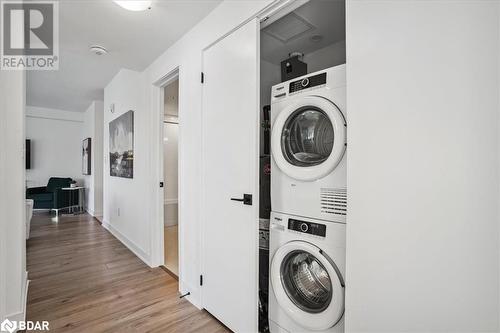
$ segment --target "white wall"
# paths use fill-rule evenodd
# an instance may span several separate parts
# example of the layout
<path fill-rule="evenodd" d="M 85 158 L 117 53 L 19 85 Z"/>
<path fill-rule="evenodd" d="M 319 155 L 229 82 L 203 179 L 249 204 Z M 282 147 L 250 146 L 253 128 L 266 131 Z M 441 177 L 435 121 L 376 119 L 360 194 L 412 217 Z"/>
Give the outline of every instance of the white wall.
<path fill-rule="evenodd" d="M 0 203 L 0 315 L 0 322 L 7 318 L 14 320 L 23 320 L 25 316 L 25 307 L 27 288 L 25 233 L 25 221 L 26 217 L 25 204 L 25 163 L 24 154 L 25 124 L 25 74 L 20 71 L 6 71 L 0 70 L 0 77 Z"/>
<path fill-rule="evenodd" d="M 163 132 L 164 140 L 164 145 L 163 156 L 164 160 L 163 164 L 164 170 L 164 190 L 165 188 L 164 197 L 165 204 L 164 215 L 164 222 L 165 226 L 172 226 L 178 224 L 178 138 L 179 124 L 165 123 Z"/>
<path fill-rule="evenodd" d="M 164 92 L 164 112 L 165 116 L 178 116 L 179 90 L 179 80 L 175 80 L 170 83 L 165 87 Z"/>
<path fill-rule="evenodd" d="M 93 148 L 93 158 L 92 167 L 94 171 L 94 182 L 93 186 L 94 196 L 94 216 L 103 216 L 103 193 L 104 157 L 103 143 L 104 143 L 103 137 L 104 133 L 104 101 L 95 101 L 94 104 L 95 109 L 94 110 L 95 114 L 94 118 L 95 122 L 94 135 L 93 141 L 95 141 Z"/>
<path fill-rule="evenodd" d="M 26 110 L 26 138 L 31 139 L 31 149 L 32 157 L 31 169 L 26 171 L 27 183 L 28 187 L 45 186 L 50 177 L 70 177 L 80 182 L 83 180 L 81 162 L 82 133 L 83 129 L 83 113 L 58 110 L 28 106 Z"/>
<path fill-rule="evenodd" d="M 346 332 L 497 332 L 499 311 L 498 185 L 498 128 L 498 86 L 499 30 L 497 1 L 347 1 L 347 64 L 349 148 L 348 167 L 349 211 L 347 223 L 347 261 Z"/>
<path fill-rule="evenodd" d="M 81 141 L 87 138 L 91 138 L 91 175 L 86 175 L 82 176 L 86 191 L 85 209 L 86 209 L 88 213 L 94 216 L 102 216 L 103 212 L 103 196 L 102 192 L 103 182 L 103 133 L 104 129 L 103 120 L 103 101 L 94 101 L 84 113 L 84 118 Z"/>
<path fill-rule="evenodd" d="M 151 225 L 151 212 L 152 206 L 150 181 L 151 177 L 150 170 L 151 166 L 149 144 L 150 136 L 149 119 L 151 115 L 148 109 L 144 107 L 144 89 L 141 84 L 140 73 L 128 70 L 121 70 L 105 88 L 104 108 L 103 147 L 104 156 L 103 197 L 103 225 L 148 264 L 151 264 L 151 241 L 150 237 Z M 123 178 L 110 176 L 109 155 L 109 122 L 130 110 L 134 110 L 134 170 L 132 179 Z M 111 103 L 116 104 L 114 113 L 109 112 Z"/>
<path fill-rule="evenodd" d="M 94 193 L 93 189 L 94 171 L 94 142 L 93 135 L 94 137 L 95 111 L 94 104 L 93 101 L 84 113 L 83 118 L 83 122 L 81 140 L 83 140 L 87 138 L 91 138 L 91 175 L 83 175 L 83 184 L 85 188 L 85 209 L 89 214 L 93 215 L 94 205 Z"/>
<path fill-rule="evenodd" d="M 308 72 L 314 72 L 346 63 L 346 41 L 339 41 L 341 42 L 334 43 L 313 52 L 305 54 L 303 60 L 305 62 L 308 64 Z"/>
<path fill-rule="evenodd" d="M 164 198 L 165 204 L 169 204 L 169 209 L 164 209 L 165 221 L 165 225 L 170 225 L 177 224 L 178 181 L 178 136 L 179 126 L 178 122 L 179 86 L 179 80 L 174 80 L 165 87 L 164 92 L 164 121 L 168 121 L 163 124 L 163 156 Z"/>

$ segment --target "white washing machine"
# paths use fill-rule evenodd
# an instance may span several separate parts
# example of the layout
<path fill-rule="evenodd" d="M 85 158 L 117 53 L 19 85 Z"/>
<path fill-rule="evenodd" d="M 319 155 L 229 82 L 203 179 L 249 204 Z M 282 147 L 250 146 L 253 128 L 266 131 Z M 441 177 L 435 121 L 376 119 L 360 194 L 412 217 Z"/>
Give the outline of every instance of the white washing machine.
<path fill-rule="evenodd" d="M 271 114 L 272 129 L 271 138 L 272 167 L 271 184 L 271 204 L 272 211 L 338 222 L 345 222 L 347 204 L 346 181 L 346 68 L 345 64 L 294 79 L 272 87 Z"/>
<path fill-rule="evenodd" d="M 270 268 L 269 275 L 270 279 L 269 296 L 269 323 L 271 333 L 335 333 L 344 332 L 344 302 L 345 286 L 344 282 L 345 264 L 345 224 L 319 220 L 272 212 L 270 226 Z"/>

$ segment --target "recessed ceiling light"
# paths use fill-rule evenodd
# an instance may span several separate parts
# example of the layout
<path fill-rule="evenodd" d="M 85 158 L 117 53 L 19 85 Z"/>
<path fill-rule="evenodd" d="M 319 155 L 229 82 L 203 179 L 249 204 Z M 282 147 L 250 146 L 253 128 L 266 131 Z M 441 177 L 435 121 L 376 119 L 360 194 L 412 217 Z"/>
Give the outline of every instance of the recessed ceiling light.
<path fill-rule="evenodd" d="M 132 11 L 143 11 L 151 8 L 152 2 L 152 0 L 113 0 L 114 2 L 123 8 Z"/>
<path fill-rule="evenodd" d="M 108 52 L 104 47 L 96 45 L 94 45 L 90 47 L 90 51 L 95 54 L 101 56 L 99 55 L 104 55 L 108 53 Z"/>

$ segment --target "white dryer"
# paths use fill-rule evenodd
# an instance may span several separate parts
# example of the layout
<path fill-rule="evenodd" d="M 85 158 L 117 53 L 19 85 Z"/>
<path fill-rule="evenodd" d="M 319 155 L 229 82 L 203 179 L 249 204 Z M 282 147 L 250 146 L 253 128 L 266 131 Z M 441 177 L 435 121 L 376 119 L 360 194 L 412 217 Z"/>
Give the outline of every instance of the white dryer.
<path fill-rule="evenodd" d="M 347 125 L 345 117 L 346 113 L 346 68 L 345 64 L 294 79 L 272 87 L 271 114 L 272 131 L 271 136 L 272 169 L 271 182 L 271 204 L 272 211 L 338 222 L 345 222 L 347 204 L 346 183 L 346 137 Z"/>
<path fill-rule="evenodd" d="M 344 332 L 344 304 L 345 286 L 344 282 L 345 262 L 345 224 L 341 223 L 328 222 L 272 212 L 271 216 L 270 229 L 270 253 L 269 322 L 271 333 L 337 333 Z"/>

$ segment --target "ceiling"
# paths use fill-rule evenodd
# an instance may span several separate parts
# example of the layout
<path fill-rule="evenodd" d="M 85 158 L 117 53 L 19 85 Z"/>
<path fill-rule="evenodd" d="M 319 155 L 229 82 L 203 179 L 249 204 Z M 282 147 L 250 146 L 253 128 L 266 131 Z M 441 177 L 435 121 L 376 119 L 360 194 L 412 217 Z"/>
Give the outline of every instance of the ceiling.
<path fill-rule="evenodd" d="M 263 28 L 261 36 L 261 58 L 269 62 L 279 65 L 282 60 L 288 58 L 289 53 L 296 52 L 300 52 L 305 54 L 310 53 L 335 43 L 340 42 L 345 40 L 345 1 L 341 0 L 311 0 L 291 13 Z M 321 36 L 320 40 L 316 41 L 310 39 L 314 36 Z"/>
<path fill-rule="evenodd" d="M 128 11 L 118 6 L 111 0 L 60 0 L 59 15 L 60 62 L 58 71 L 27 71 L 27 105 L 81 112 L 85 111 L 93 100 L 103 100 L 103 89 L 121 68 L 142 71 L 170 46 L 218 5 L 222 0 L 155 0 L 150 10 L 139 12 Z M 108 51 L 108 55 L 98 56 L 88 51 L 91 45 L 103 45 Z"/>

